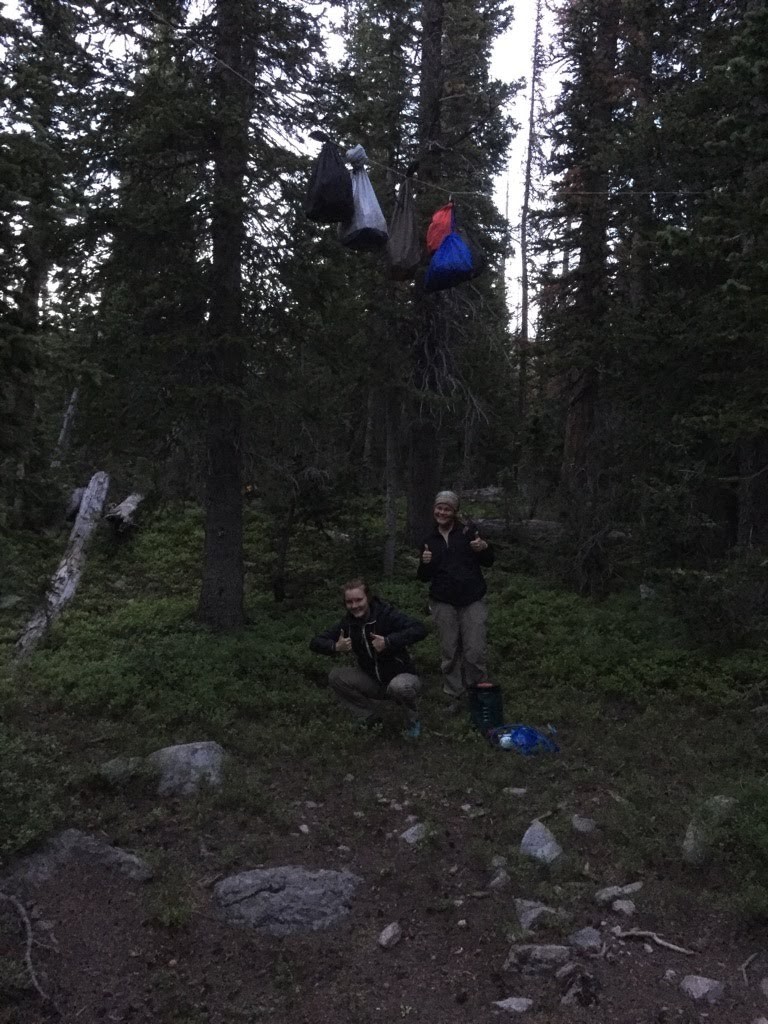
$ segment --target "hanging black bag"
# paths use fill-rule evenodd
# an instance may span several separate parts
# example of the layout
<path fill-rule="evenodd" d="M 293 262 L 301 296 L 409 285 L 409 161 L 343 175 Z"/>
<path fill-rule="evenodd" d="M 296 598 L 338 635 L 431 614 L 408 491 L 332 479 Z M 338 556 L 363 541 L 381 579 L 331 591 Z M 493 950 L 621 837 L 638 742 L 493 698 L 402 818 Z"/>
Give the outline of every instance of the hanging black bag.
<path fill-rule="evenodd" d="M 421 244 L 418 229 L 415 205 L 410 190 L 410 179 L 406 178 L 400 188 L 389 228 L 388 255 L 390 263 L 390 276 L 395 280 L 405 281 L 414 277 L 421 260 Z"/>
<path fill-rule="evenodd" d="M 337 146 L 326 140 L 313 166 L 307 195 L 304 205 L 306 215 L 309 220 L 320 223 L 330 223 L 350 220 L 354 214 L 352 183 L 350 174 L 344 163 Z"/>

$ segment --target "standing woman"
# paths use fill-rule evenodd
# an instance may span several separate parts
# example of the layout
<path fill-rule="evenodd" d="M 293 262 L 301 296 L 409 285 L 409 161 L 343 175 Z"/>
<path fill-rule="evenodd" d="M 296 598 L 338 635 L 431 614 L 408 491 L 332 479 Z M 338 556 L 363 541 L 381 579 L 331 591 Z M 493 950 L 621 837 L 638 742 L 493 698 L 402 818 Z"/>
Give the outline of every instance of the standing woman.
<path fill-rule="evenodd" d="M 485 595 L 487 588 L 481 567 L 490 567 L 494 561 L 494 550 L 479 534 L 477 527 L 458 520 L 459 498 L 455 492 L 447 490 L 437 493 L 434 504 L 435 527 L 421 545 L 417 578 L 429 584 L 430 611 L 438 630 L 441 647 L 441 665 L 444 692 L 450 697 L 449 712 L 461 711 L 468 691 L 492 687 L 487 678 L 486 609 Z"/>

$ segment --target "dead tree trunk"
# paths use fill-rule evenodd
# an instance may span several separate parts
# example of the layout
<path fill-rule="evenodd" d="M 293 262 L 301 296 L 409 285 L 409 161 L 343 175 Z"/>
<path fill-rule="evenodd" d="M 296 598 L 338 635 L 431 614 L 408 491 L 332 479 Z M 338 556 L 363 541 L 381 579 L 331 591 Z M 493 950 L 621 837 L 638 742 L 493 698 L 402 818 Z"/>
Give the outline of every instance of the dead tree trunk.
<path fill-rule="evenodd" d="M 117 534 L 125 534 L 136 526 L 135 517 L 139 506 L 144 499 L 144 495 L 136 492 L 131 494 L 119 504 L 111 507 L 105 518 L 110 523 Z"/>
<path fill-rule="evenodd" d="M 16 644 L 16 654 L 18 658 L 24 657 L 33 651 L 48 629 L 75 595 L 83 572 L 88 547 L 101 518 L 109 487 L 109 475 L 104 472 L 97 472 L 91 479 L 85 491 L 66 551 L 54 575 L 42 605 L 26 625 Z"/>

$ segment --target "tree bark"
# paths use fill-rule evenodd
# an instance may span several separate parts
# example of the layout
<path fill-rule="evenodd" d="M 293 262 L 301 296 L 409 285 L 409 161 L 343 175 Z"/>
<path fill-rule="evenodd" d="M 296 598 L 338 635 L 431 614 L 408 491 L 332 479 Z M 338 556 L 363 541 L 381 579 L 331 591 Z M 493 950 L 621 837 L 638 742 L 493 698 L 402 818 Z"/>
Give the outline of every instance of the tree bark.
<path fill-rule="evenodd" d="M 88 547 L 101 518 L 109 487 L 109 475 L 104 472 L 97 472 L 91 479 L 85 491 L 75 523 L 71 532 L 66 551 L 52 579 L 43 604 L 28 622 L 16 644 L 16 657 L 21 658 L 32 652 L 64 608 L 75 596 L 83 572 Z"/>
<path fill-rule="evenodd" d="M 55 469 L 60 467 L 62 459 L 68 448 L 78 402 L 79 390 L 76 386 L 71 393 L 63 419 L 62 425 L 51 462 L 51 468 Z"/>
<path fill-rule="evenodd" d="M 242 428 L 241 405 L 245 379 L 245 348 L 242 333 L 242 253 L 245 236 L 244 180 L 247 167 L 250 102 L 249 88 L 240 76 L 248 71 L 244 54 L 245 9 L 242 0 L 219 0 L 217 7 L 216 52 L 216 104 L 215 183 L 211 217 L 212 264 L 209 314 L 208 411 L 204 558 L 198 616 L 201 622 L 222 630 L 240 627 L 244 622 L 243 510 L 242 505 Z"/>

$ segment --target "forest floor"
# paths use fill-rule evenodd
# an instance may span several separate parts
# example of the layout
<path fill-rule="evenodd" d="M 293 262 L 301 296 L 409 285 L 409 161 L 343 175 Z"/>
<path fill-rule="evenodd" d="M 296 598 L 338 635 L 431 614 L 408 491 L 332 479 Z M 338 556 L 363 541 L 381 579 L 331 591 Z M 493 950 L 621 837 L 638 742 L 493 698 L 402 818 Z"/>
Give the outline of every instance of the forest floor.
<path fill-rule="evenodd" d="M 83 591 L 46 646 L 3 684 L 0 732 L 0 876 L 61 828 L 79 827 L 149 861 L 153 880 L 136 884 L 108 869 L 73 862 L 44 882 L 5 886 L 24 906 L 34 939 L 29 959 L 48 1004 L 31 984 L 23 919 L 11 903 L 0 904 L 0 1023 L 37 1024 L 59 1015 L 63 1021 L 362 1024 L 405 1019 L 441 1024 L 519 1019 L 534 1024 L 585 1021 L 616 1024 L 747 1024 L 768 1013 L 768 996 L 759 985 L 768 975 L 768 725 L 756 651 L 716 657 L 690 647 L 668 611 L 626 595 L 597 606 L 519 573 L 512 554 L 503 550 L 490 576 L 495 675 L 503 685 L 508 720 L 556 726 L 560 753 L 527 757 L 490 748 L 463 720 L 442 713 L 434 636 L 416 650 L 429 681 L 421 740 L 406 740 L 395 715 L 372 732 L 354 728 L 319 685 L 328 664 L 307 652 L 308 636 L 334 620 L 335 580 L 350 574 L 351 554 L 330 553 L 311 537 L 296 554 L 297 596 L 279 607 L 266 598 L 260 558 L 251 563 L 250 626 L 236 637 L 213 636 L 191 623 L 199 521 L 189 512 L 187 525 L 159 515 L 129 546 L 96 550 Z M 326 930 L 278 938 L 222 923 L 212 900 L 215 881 L 239 871 L 279 865 L 350 870 L 362 879 L 345 918 Z M 223 787 L 191 798 L 159 798 L 148 780 L 109 785 L 97 773 L 103 761 L 192 740 L 218 740 L 230 756 Z M 601 931 L 602 949 L 574 955 L 585 1005 L 560 1002 L 574 979 L 525 975 L 503 966 L 515 942 L 560 943 L 588 924 Z M 681 841 L 693 810 L 714 793 L 738 797 L 736 818 L 718 834 L 710 861 L 696 870 L 682 862 Z M 543 818 L 565 851 L 549 868 L 520 855 L 520 839 L 534 818 Z M 631 918 L 595 903 L 597 889 L 640 881 Z M 561 912 L 526 937 L 516 917 L 515 899 L 539 900 Z M 678 987 L 686 974 L 723 981 L 726 994 L 714 1005 L 695 1002 Z M 423 611 L 423 593 L 406 578 L 381 591 L 413 614 Z M 646 930 L 689 952 L 614 934 L 614 928 Z M 0 622 L 8 650 L 26 609 L 17 607 Z M 399 837 L 414 819 L 427 825 L 427 838 L 412 847 Z M 390 950 L 376 941 L 383 927 L 397 921 L 404 937 Z M 506 857 L 509 883 L 491 889 L 493 857 Z M 493 1006 L 512 995 L 533 1000 L 521 1016 Z M 574 813 L 596 820 L 591 835 L 572 829 Z"/>

